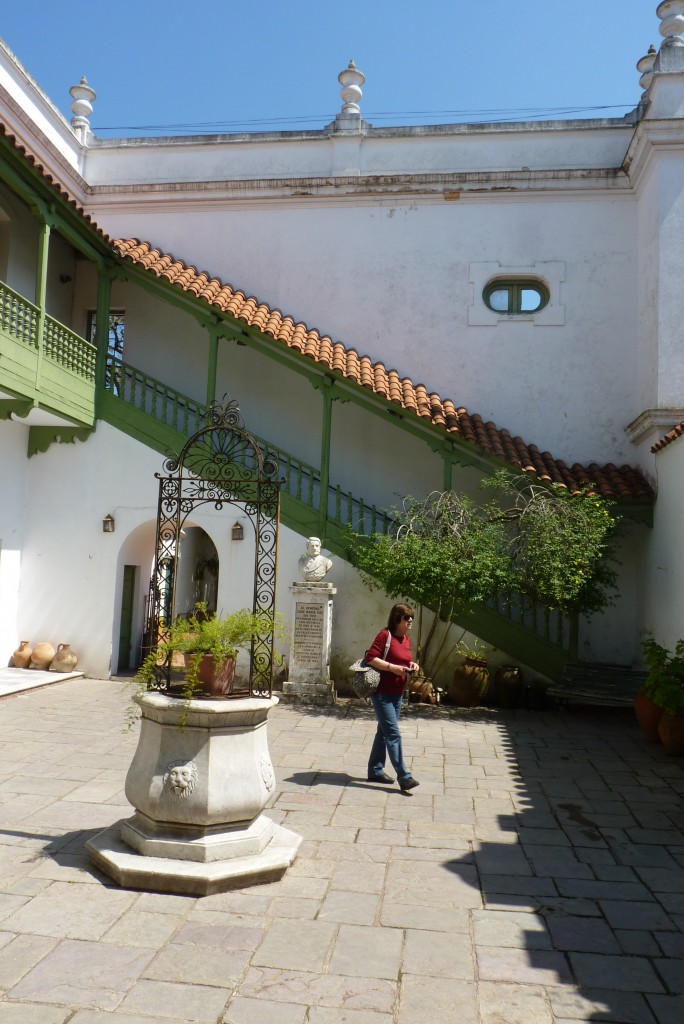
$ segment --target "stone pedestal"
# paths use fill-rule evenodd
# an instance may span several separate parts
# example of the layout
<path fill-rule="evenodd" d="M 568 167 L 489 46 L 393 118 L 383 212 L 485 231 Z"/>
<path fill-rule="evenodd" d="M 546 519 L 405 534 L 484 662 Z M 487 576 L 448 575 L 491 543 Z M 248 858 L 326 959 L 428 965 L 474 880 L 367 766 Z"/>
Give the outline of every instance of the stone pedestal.
<path fill-rule="evenodd" d="M 294 858 L 302 837 L 276 824 L 262 812 L 275 787 L 275 777 L 267 746 L 267 715 L 278 699 L 195 700 L 185 703 L 158 693 L 147 693 L 140 700 L 142 716 L 139 744 L 126 778 L 126 796 L 137 811 L 131 818 L 117 823 L 86 843 L 94 864 L 121 885 L 130 888 L 198 895 L 205 895 L 280 878 Z"/>
<path fill-rule="evenodd" d="M 290 652 L 289 678 L 283 685 L 283 695 L 301 703 L 325 705 L 335 703 L 336 697 L 334 683 L 330 676 L 330 663 L 333 597 L 337 589 L 328 582 L 294 582 L 290 588 L 294 598 L 294 622 Z"/>

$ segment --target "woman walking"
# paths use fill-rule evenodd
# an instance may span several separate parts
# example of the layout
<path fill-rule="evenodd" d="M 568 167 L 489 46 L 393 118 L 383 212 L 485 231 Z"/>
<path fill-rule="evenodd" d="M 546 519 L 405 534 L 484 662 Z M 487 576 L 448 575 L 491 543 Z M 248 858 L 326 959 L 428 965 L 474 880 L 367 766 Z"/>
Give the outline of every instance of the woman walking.
<path fill-rule="evenodd" d="M 410 606 L 400 603 L 394 605 L 390 612 L 388 626 L 377 635 L 366 655 L 366 663 L 380 672 L 380 682 L 377 690 L 371 699 L 378 723 L 378 727 L 369 758 L 368 769 L 368 781 L 390 784 L 394 781 L 384 770 L 387 754 L 397 775 L 397 780 L 402 791 L 406 792 L 418 786 L 418 781 L 412 777 L 403 760 L 402 742 L 398 721 L 408 673 L 418 671 L 419 665 L 413 661 L 409 634 L 414 620 L 414 612 Z"/>

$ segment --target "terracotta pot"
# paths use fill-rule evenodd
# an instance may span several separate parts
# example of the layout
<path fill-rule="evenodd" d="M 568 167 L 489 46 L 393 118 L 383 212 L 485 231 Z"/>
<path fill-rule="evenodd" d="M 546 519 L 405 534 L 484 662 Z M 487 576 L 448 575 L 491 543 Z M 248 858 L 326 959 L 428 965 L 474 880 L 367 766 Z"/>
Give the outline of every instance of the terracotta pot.
<path fill-rule="evenodd" d="M 658 726 L 660 738 L 664 748 L 668 754 L 680 757 L 684 756 L 684 716 L 676 716 L 663 712 Z"/>
<path fill-rule="evenodd" d="M 51 643 L 45 642 L 40 642 L 34 647 L 31 657 L 29 668 L 36 670 L 48 670 L 51 663 L 55 655 L 55 650 Z"/>
<path fill-rule="evenodd" d="M 28 641 L 21 640 L 18 648 L 12 653 L 12 663 L 13 667 L 25 669 L 29 666 L 31 659 L 33 653 Z"/>
<path fill-rule="evenodd" d="M 645 689 L 641 689 L 637 694 L 634 701 L 634 707 L 637 723 L 650 742 L 660 743 L 659 724 L 663 714 L 663 710 L 651 700 Z"/>
<path fill-rule="evenodd" d="M 437 704 L 437 695 L 435 690 L 431 681 L 422 676 L 416 677 L 409 677 L 408 687 L 409 695 L 410 702 Z"/>
<path fill-rule="evenodd" d="M 486 661 L 478 659 L 466 658 L 464 664 L 456 667 L 452 681 L 449 693 L 451 703 L 463 707 L 475 707 L 481 704 L 489 685 L 489 674 Z"/>
<path fill-rule="evenodd" d="M 227 695 L 232 692 L 235 674 L 236 659 L 230 656 L 218 664 L 212 655 L 206 654 L 201 659 L 198 672 L 199 696 L 218 697 Z M 190 665 L 193 655 L 184 654 L 186 669 Z"/>
<path fill-rule="evenodd" d="M 501 665 L 496 668 L 494 683 L 494 688 L 497 705 L 503 708 L 516 708 L 520 702 L 523 690 L 523 681 L 519 667 L 511 665 Z"/>
<path fill-rule="evenodd" d="M 73 671 L 79 657 L 73 652 L 68 644 L 58 644 L 57 651 L 50 665 L 50 671 L 61 672 L 69 672 Z"/>

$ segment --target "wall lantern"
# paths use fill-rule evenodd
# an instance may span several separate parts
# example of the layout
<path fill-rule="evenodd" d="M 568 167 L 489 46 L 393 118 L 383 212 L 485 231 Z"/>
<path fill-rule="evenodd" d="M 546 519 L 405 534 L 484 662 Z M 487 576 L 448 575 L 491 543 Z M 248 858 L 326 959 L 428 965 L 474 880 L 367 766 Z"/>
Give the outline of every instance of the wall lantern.
<path fill-rule="evenodd" d="M 243 527 L 240 522 L 236 522 L 233 526 L 231 530 L 231 539 L 234 541 L 242 541 L 244 538 L 244 532 Z"/>
<path fill-rule="evenodd" d="M 102 528 L 103 532 L 108 533 L 113 533 L 115 530 L 115 520 L 112 516 L 108 514 L 103 518 L 102 523 Z"/>

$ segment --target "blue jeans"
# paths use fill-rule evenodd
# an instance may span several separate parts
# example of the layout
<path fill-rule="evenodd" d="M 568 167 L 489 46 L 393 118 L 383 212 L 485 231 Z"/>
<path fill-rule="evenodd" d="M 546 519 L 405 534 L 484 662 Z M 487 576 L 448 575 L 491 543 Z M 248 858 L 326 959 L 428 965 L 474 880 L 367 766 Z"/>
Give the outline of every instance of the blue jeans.
<path fill-rule="evenodd" d="M 395 696 L 376 693 L 370 698 L 378 721 L 378 727 L 370 754 L 368 766 L 368 777 L 377 776 L 384 771 L 387 754 L 395 771 L 399 782 L 412 777 L 403 760 L 402 743 L 398 722 L 401 709 L 403 694 Z"/>

